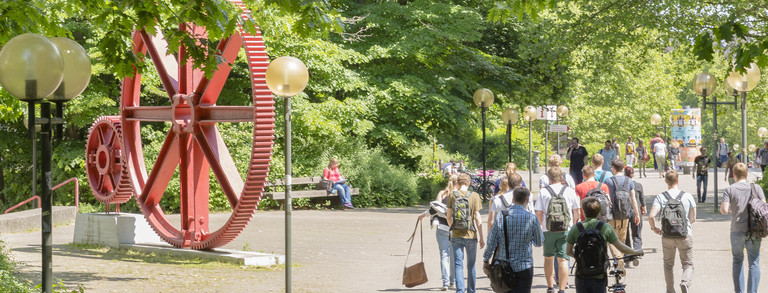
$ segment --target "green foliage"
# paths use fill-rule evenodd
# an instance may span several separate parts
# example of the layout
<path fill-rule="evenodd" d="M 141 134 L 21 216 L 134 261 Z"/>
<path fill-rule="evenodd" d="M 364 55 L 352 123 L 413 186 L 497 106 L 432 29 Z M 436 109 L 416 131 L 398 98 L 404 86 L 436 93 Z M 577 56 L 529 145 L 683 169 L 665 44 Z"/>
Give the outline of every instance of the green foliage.
<path fill-rule="evenodd" d="M 340 161 L 345 163 L 343 171 L 349 179 L 352 186 L 360 189 L 360 195 L 352 197 L 352 203 L 358 207 L 367 207 L 374 206 L 385 207 L 413 205 L 419 201 L 419 196 L 416 184 L 416 178 L 414 174 L 400 166 L 392 165 L 382 152 L 378 150 L 367 150 L 346 158 L 342 157 Z"/>
<path fill-rule="evenodd" d="M 429 201 L 433 201 L 441 190 L 445 189 L 448 182 L 447 178 L 440 173 L 436 172 L 432 172 L 423 176 L 418 176 L 417 182 L 419 197 L 420 201 L 424 202 Z"/>

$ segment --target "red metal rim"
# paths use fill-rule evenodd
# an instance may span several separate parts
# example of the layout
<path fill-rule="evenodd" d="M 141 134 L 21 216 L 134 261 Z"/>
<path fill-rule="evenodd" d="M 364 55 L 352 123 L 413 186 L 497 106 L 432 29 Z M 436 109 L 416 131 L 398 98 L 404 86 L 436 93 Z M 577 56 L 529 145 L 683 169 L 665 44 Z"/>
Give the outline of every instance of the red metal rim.
<path fill-rule="evenodd" d="M 124 80 L 121 99 L 121 108 L 126 156 L 130 178 L 137 195 L 138 204 L 149 223 L 162 239 L 177 247 L 190 247 L 194 249 L 207 249 L 225 245 L 241 233 L 249 221 L 261 198 L 269 168 L 274 137 L 274 99 L 265 82 L 265 72 L 269 62 L 260 33 L 252 36 L 242 32 L 221 41 L 218 48 L 226 62 L 219 65 L 212 78 L 205 78 L 201 72 L 192 68 L 189 61 L 184 65 L 172 55 L 166 57 L 164 47 L 168 45 L 162 38 L 151 36 L 141 29 L 134 34 L 134 51 L 142 53 L 149 53 L 171 102 L 171 106 L 140 106 L 141 75 L 137 74 Z M 253 106 L 217 106 L 216 102 L 234 62 L 241 48 L 245 50 L 251 76 L 253 96 Z M 221 122 L 254 122 L 251 160 L 243 181 L 216 125 Z M 148 173 L 145 165 L 140 130 L 142 121 L 170 121 L 173 126 L 166 138 L 153 168 Z M 208 175 L 209 169 L 213 172 L 232 208 L 232 214 L 222 227 L 213 231 L 209 231 L 209 184 Z M 176 228 L 167 218 L 159 203 L 168 184 L 178 167 L 181 189 L 181 226 Z M 204 28 L 181 25 L 182 29 L 204 36 Z M 245 9 L 240 1 L 231 1 Z M 178 55 L 184 58 L 184 47 Z"/>
<path fill-rule="evenodd" d="M 133 194 L 133 190 L 130 181 L 126 164 L 120 118 L 119 116 L 104 116 L 97 119 L 90 128 L 86 144 L 86 170 L 92 192 L 99 201 L 106 204 L 115 203 L 123 203 L 129 200 Z"/>

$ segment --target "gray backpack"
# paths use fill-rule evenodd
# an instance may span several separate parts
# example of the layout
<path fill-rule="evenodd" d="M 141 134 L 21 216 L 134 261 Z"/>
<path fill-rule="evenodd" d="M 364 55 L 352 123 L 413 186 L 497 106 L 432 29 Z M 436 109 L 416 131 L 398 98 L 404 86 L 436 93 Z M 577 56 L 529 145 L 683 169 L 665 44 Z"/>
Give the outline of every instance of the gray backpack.
<path fill-rule="evenodd" d="M 615 190 L 612 210 L 613 214 L 613 219 L 620 220 L 629 219 L 631 212 L 632 207 L 631 202 L 631 194 L 628 186 L 631 179 L 626 177 L 622 185 L 620 187 L 615 177 L 610 177 L 614 184 Z"/>
<path fill-rule="evenodd" d="M 571 220 L 571 219 L 566 200 L 563 195 L 564 191 L 568 187 L 564 184 L 559 193 L 555 194 L 554 190 L 549 186 L 545 187 L 551 193 L 551 198 L 547 210 L 546 226 L 548 231 L 555 232 L 561 232 L 566 231 Z"/>
<path fill-rule="evenodd" d="M 676 198 L 672 198 L 666 191 L 662 194 L 666 197 L 667 202 L 662 211 L 661 216 L 661 229 L 664 237 L 683 238 L 687 236 L 688 232 L 687 228 L 688 224 L 688 218 L 683 205 L 682 198 L 684 193 L 682 190 Z"/>
<path fill-rule="evenodd" d="M 453 211 L 453 219 L 451 227 L 451 230 L 460 231 L 475 231 L 475 228 L 472 222 L 473 215 L 472 215 L 470 206 L 469 201 L 469 191 L 462 195 L 458 191 L 454 191 L 455 200 L 452 207 Z"/>

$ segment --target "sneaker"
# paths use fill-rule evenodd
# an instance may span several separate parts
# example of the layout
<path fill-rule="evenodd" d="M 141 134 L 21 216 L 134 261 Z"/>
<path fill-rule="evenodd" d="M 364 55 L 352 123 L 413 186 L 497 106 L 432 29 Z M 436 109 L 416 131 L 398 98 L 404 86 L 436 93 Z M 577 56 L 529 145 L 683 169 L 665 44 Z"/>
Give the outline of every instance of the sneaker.
<path fill-rule="evenodd" d="M 548 288 L 547 291 L 547 293 L 554 293 L 554 291 L 555 293 L 554 288 Z"/>
<path fill-rule="evenodd" d="M 445 286 L 444 285 L 441 289 L 441 291 L 447 291 L 448 288 Z"/>
<path fill-rule="evenodd" d="M 684 283 L 682 283 L 680 284 L 681 292 L 683 293 L 687 293 L 689 292 L 688 287 L 688 285 Z"/>
<path fill-rule="evenodd" d="M 565 290 L 559 290 L 558 293 L 565 293 Z"/>

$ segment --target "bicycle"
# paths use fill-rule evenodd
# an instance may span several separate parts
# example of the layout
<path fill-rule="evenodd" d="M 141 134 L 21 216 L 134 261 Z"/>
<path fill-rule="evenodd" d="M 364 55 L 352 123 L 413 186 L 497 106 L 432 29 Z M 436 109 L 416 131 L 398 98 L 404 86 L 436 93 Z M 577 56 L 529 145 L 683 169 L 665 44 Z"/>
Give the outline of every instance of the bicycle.
<path fill-rule="evenodd" d="M 482 200 L 485 201 L 489 200 L 494 194 L 495 186 L 491 178 L 494 172 L 493 170 L 488 170 L 487 174 L 488 176 L 487 180 L 483 183 L 483 173 L 484 172 L 480 171 L 476 174 L 469 174 L 471 181 L 469 188 L 473 191 L 477 192 L 481 197 Z"/>
<path fill-rule="evenodd" d="M 620 258 L 611 258 L 612 262 L 611 265 L 613 268 L 609 271 L 609 275 L 615 277 L 615 283 L 607 288 L 609 292 L 620 293 L 626 293 L 626 284 L 621 283 L 622 276 L 625 274 L 625 269 L 618 268 L 619 260 L 624 260 L 625 262 L 632 261 L 633 266 L 639 265 L 639 255 L 627 255 Z"/>

